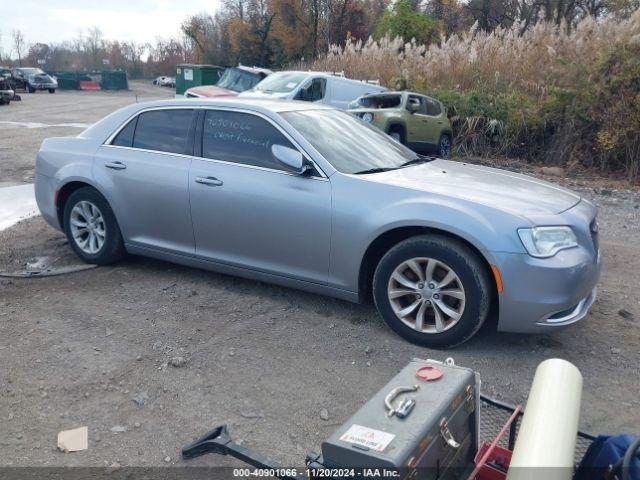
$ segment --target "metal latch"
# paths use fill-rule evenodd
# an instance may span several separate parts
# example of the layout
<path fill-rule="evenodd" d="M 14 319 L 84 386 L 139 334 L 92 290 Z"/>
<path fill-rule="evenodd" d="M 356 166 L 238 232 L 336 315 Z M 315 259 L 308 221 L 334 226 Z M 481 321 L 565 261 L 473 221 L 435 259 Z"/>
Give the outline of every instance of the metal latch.
<path fill-rule="evenodd" d="M 443 439 L 447 444 L 453 448 L 458 449 L 460 445 L 454 438 L 448 427 L 448 423 L 445 417 L 441 419 L 440 426 L 440 433 Z"/>
<path fill-rule="evenodd" d="M 468 385 L 466 389 L 467 398 L 466 399 L 466 404 L 467 412 L 470 413 L 474 411 L 475 409 L 475 403 L 474 390 L 472 386 Z"/>

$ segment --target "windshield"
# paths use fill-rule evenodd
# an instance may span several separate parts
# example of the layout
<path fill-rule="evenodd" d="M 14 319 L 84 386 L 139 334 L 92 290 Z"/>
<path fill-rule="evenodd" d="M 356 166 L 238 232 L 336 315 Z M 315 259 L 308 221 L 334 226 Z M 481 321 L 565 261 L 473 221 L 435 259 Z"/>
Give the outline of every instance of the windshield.
<path fill-rule="evenodd" d="M 260 82 L 262 78 L 259 74 L 255 74 L 236 68 L 227 68 L 216 85 L 219 87 L 238 92 L 242 92 L 250 89 Z"/>
<path fill-rule="evenodd" d="M 293 91 L 302 81 L 308 77 L 308 74 L 299 72 L 279 72 L 271 75 L 256 85 L 254 89 L 256 91 L 268 93 L 287 93 Z"/>
<path fill-rule="evenodd" d="M 399 107 L 401 104 L 402 96 L 399 94 L 384 94 L 382 95 L 367 95 L 359 98 L 355 101 L 353 106 L 349 106 L 353 108 L 359 108 L 382 109 Z"/>
<path fill-rule="evenodd" d="M 21 71 L 23 74 L 27 75 L 44 74 L 45 72 L 38 68 L 21 68 L 17 70 Z"/>
<path fill-rule="evenodd" d="M 418 157 L 415 153 L 394 140 L 385 133 L 345 112 L 336 110 L 309 110 L 285 112 L 280 114 L 313 145 L 316 150 L 340 172 L 349 174 L 366 173 L 370 170 L 382 170 L 399 168 Z"/>

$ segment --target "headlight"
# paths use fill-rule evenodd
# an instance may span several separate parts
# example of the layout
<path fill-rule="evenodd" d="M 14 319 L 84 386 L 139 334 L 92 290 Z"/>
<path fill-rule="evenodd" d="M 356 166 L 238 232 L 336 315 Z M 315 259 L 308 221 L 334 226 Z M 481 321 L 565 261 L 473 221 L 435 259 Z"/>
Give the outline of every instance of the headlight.
<path fill-rule="evenodd" d="M 526 250 L 531 256 L 541 258 L 553 257 L 558 251 L 578 246 L 576 237 L 572 229 L 567 226 L 550 226 L 544 227 L 524 228 L 518 229 L 518 234 Z"/>
<path fill-rule="evenodd" d="M 374 117 L 372 113 L 371 112 L 367 112 L 362 115 L 362 120 L 368 123 L 370 123 L 373 121 Z"/>

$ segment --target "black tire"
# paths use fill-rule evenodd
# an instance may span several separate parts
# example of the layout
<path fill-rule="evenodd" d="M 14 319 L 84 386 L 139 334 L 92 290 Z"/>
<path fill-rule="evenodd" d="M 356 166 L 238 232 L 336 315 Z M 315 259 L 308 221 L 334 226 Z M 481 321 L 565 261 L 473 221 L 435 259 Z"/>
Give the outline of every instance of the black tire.
<path fill-rule="evenodd" d="M 81 259 L 87 263 L 101 265 L 106 265 L 114 263 L 122 259 L 126 253 L 120 229 L 114 214 L 106 199 L 96 190 L 90 187 L 83 187 L 73 192 L 67 200 L 64 206 L 63 223 L 66 236 L 73 250 Z M 100 249 L 94 254 L 87 253 L 80 248 L 73 236 L 71 230 L 71 211 L 80 201 L 88 201 L 95 205 L 101 212 L 105 222 L 105 238 L 104 243 Z"/>
<path fill-rule="evenodd" d="M 447 159 L 451 158 L 451 154 L 452 144 L 451 136 L 448 134 L 442 134 L 440 137 L 437 148 L 437 154 L 440 158 Z"/>
<path fill-rule="evenodd" d="M 52 88 L 53 89 L 48 89 L 48 92 L 51 94 L 55 94 L 56 90 Z"/>
<path fill-rule="evenodd" d="M 373 295 L 377 309 L 389 327 L 406 340 L 419 345 L 439 349 L 450 348 L 461 344 L 470 339 L 481 327 L 487 317 L 490 308 L 491 294 L 489 275 L 483 263 L 471 249 L 460 241 L 441 235 L 420 235 L 400 242 L 386 253 L 377 266 L 373 280 Z M 456 273 L 464 289 L 465 303 L 461 318 L 448 329 L 438 333 L 422 333 L 407 325 L 395 314 L 390 302 L 387 290 L 391 276 L 396 268 L 408 259 L 423 257 L 437 260 L 444 263 Z"/>
<path fill-rule="evenodd" d="M 406 145 L 406 136 L 405 131 L 403 127 L 399 125 L 394 125 L 389 128 L 388 135 L 389 135 L 393 137 L 401 143 L 401 144 Z"/>

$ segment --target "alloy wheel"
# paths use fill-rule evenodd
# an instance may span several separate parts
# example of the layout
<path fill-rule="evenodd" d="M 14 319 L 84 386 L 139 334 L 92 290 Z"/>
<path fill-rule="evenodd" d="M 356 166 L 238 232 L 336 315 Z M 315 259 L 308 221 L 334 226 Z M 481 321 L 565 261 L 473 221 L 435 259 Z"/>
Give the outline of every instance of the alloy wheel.
<path fill-rule="evenodd" d="M 84 200 L 77 203 L 71 211 L 70 218 L 70 228 L 72 237 L 77 246 L 86 254 L 95 255 L 101 250 L 105 243 L 106 233 L 106 223 L 102 213 L 96 205 L 88 201 Z"/>
<path fill-rule="evenodd" d="M 410 259 L 403 262 L 394 270 L 389 280 L 387 290 L 388 299 L 395 314 L 405 325 L 421 333 L 440 333 L 450 329 L 458 323 L 464 312 L 466 298 L 464 288 L 460 279 L 453 269 L 441 261 L 424 257 Z"/>
<path fill-rule="evenodd" d="M 446 135 L 441 138 L 440 143 L 440 151 L 439 153 L 441 158 L 449 158 L 451 154 L 451 142 L 448 136 L 447 137 Z"/>

